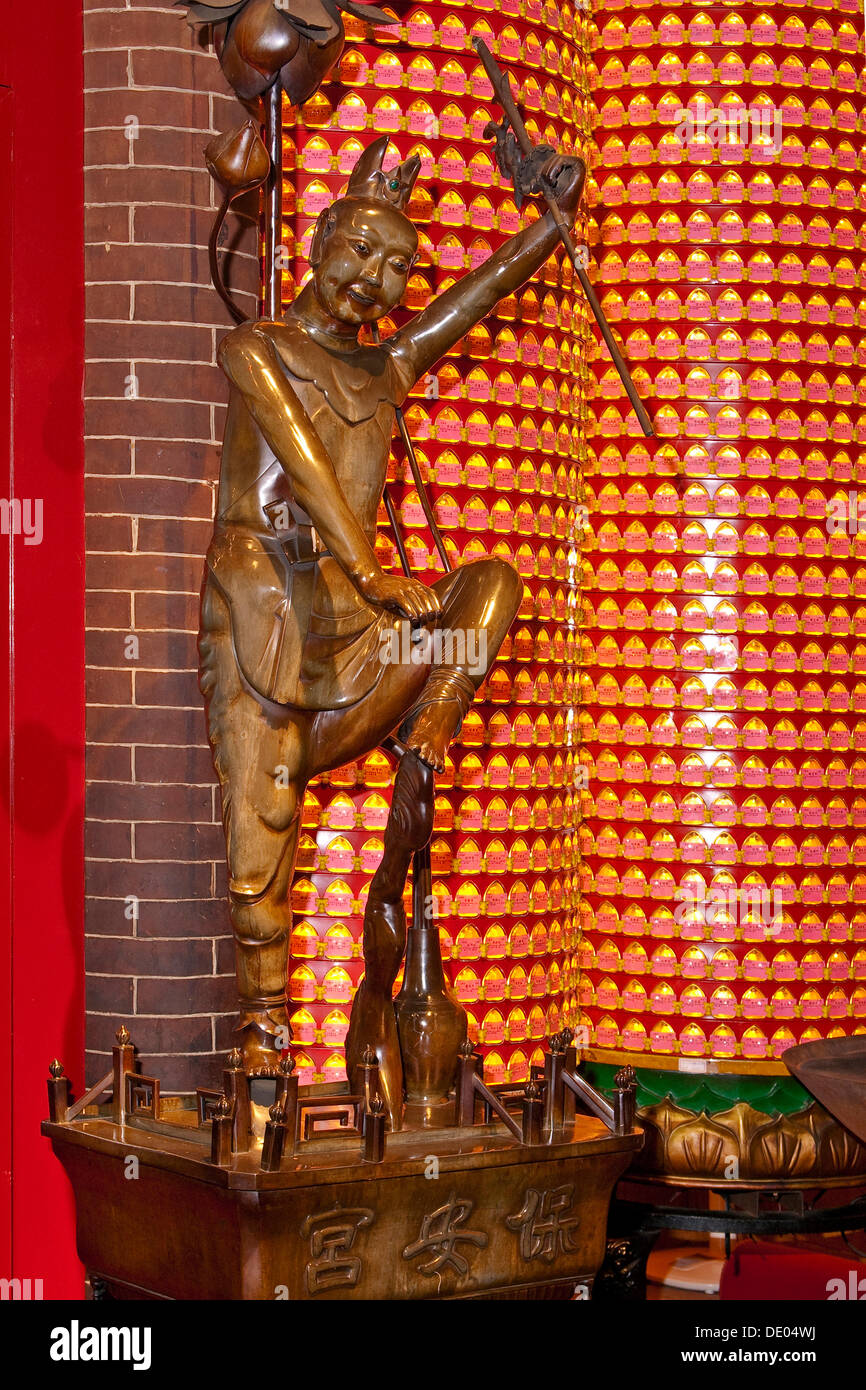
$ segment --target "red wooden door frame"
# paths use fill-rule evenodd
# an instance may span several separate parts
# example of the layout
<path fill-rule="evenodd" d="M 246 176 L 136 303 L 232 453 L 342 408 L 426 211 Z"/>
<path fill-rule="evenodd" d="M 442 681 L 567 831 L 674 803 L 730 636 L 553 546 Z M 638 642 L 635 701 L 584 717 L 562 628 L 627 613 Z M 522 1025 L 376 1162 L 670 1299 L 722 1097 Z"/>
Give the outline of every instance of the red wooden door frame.
<path fill-rule="evenodd" d="M 63 0 L 42 17 L 50 32 L 39 34 L 34 12 L 18 5 L 6 15 L 0 66 L 0 281 L 0 310 L 10 310 L 11 342 L 3 342 L 0 376 L 3 458 L 0 495 L 30 502 L 32 523 L 42 502 L 42 543 L 26 543 L 25 535 L 0 535 L 4 580 L 10 602 L 10 625 L 0 661 L 1 741 L 9 770 L 0 782 L 0 866 L 3 900 L 0 910 L 0 997 L 12 1030 L 2 1029 L 0 1072 L 0 1153 L 3 1187 L 0 1221 L 0 1277 L 42 1279 L 44 1298 L 80 1297 L 84 1288 L 75 1249 L 72 1197 L 64 1175 L 38 1128 L 46 1112 L 45 1079 L 50 1058 L 59 1055 L 80 1092 L 83 1081 L 84 536 L 83 381 L 83 48 L 81 5 Z"/>
<path fill-rule="evenodd" d="M 0 1171 L 3 1175 L 2 1208 L 0 1215 L 0 1268 L 11 1275 L 12 1192 L 11 1187 L 12 1149 L 12 1057 L 11 1034 L 12 998 L 12 890 L 11 881 L 12 847 L 11 792 L 12 761 L 4 758 L 0 788 L 0 882 L 3 894 L 0 922 L 2 953 L 0 960 L 0 1013 L 3 1023 L 0 1034 Z M 0 267 L 0 323 L 11 322 L 11 286 L 12 278 L 10 193 L 12 178 L 12 92 L 7 86 L 0 90 Z M 12 365 L 10 341 L 4 338 L 0 358 L 0 437 L 4 442 L 4 462 L 0 478 L 0 487 L 8 499 L 11 473 Z M 0 739 L 5 752 L 8 748 L 12 716 L 12 625 L 10 621 L 0 657 L 0 708 L 2 712 Z M 3 581 L 11 615 L 12 607 L 12 548 L 3 555 Z"/>

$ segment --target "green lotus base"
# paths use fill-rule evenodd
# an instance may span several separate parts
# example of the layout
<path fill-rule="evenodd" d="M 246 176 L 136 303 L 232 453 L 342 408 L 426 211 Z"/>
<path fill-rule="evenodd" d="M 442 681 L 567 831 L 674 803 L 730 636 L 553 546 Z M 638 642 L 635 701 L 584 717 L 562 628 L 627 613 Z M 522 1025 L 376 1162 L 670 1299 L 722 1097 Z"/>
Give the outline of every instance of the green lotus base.
<path fill-rule="evenodd" d="M 861 1186 L 866 1178 L 866 1148 L 791 1077 L 779 1075 L 719 1074 L 683 1074 L 671 1069 L 636 1068 L 638 1117 L 645 1130 L 646 1143 L 629 1170 L 634 1175 L 711 1185 L 733 1181 L 741 1185 L 767 1184 Z M 603 1091 L 611 1091 L 618 1066 L 593 1060 L 583 1063 L 585 1079 Z"/>

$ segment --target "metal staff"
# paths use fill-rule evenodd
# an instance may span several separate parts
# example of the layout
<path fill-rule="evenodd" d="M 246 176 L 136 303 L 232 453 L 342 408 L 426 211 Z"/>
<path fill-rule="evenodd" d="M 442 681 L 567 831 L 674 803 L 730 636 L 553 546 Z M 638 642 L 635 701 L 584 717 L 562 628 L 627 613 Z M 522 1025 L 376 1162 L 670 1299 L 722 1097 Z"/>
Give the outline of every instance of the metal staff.
<path fill-rule="evenodd" d="M 543 189 L 544 198 L 551 213 L 563 244 L 573 265 L 613 361 L 645 436 L 650 437 L 654 435 L 653 425 L 636 389 L 627 364 L 616 342 L 605 315 L 579 256 L 568 221 L 562 212 L 553 194 Z M 515 101 L 508 75 L 501 70 L 486 43 L 482 39 L 475 37 L 473 44 L 505 115 L 506 125 L 510 125 L 524 157 L 532 154 L 533 146 Z"/>
<path fill-rule="evenodd" d="M 204 151 L 210 174 L 223 192 L 223 198 L 212 227 L 208 243 L 209 261 L 212 282 L 237 324 L 247 321 L 247 313 L 236 303 L 224 282 L 218 252 L 219 235 L 232 202 L 238 197 L 258 186 L 262 189 L 260 245 L 264 268 L 262 292 L 257 311 L 257 318 L 277 319 L 281 312 L 281 270 L 278 264 L 282 224 L 282 189 L 283 167 L 282 132 L 282 83 L 278 77 L 264 96 L 264 141 L 256 134 L 257 163 L 267 165 L 256 177 L 246 178 L 243 166 L 233 167 L 231 155 L 237 161 L 238 150 L 231 151 L 231 143 L 239 141 L 252 127 L 250 120 L 231 137 L 216 137 Z"/>
<path fill-rule="evenodd" d="M 398 427 L 422 507 L 437 550 L 441 559 L 446 573 L 450 573 L 453 568 L 436 520 L 425 486 L 406 422 L 404 412 L 397 406 L 396 413 Z"/>
<path fill-rule="evenodd" d="M 282 83 L 279 76 L 264 96 L 265 116 L 265 141 L 271 162 L 271 180 L 264 195 L 263 222 L 264 293 L 259 316 L 274 320 L 281 315 L 281 271 L 277 263 L 282 227 L 282 190 L 283 168 L 282 115 Z"/>
<path fill-rule="evenodd" d="M 398 406 L 396 410 L 396 421 L 418 495 L 435 545 L 446 573 L 450 573 L 453 568 L 433 511 L 426 489 L 402 408 Z M 384 499 L 390 522 L 394 531 L 402 566 L 408 577 L 410 572 L 402 539 L 393 505 L 386 486 L 384 494 Z M 373 324 L 372 333 L 375 343 L 380 341 L 378 324 Z"/>

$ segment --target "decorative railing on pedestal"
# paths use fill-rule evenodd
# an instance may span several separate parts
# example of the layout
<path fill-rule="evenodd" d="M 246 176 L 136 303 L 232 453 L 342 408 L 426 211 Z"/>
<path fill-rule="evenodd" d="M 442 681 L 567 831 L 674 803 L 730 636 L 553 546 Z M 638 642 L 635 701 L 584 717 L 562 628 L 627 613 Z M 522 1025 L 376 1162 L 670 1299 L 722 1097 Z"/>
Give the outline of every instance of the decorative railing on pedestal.
<path fill-rule="evenodd" d="M 503 1083 L 489 1087 L 484 1083 L 482 1058 L 467 1039 L 458 1060 L 456 1099 L 456 1121 L 458 1126 L 474 1125 L 478 1100 L 484 1107 L 483 1122 L 488 1123 L 494 1113 L 520 1143 L 527 1144 L 550 1143 L 573 1124 L 578 1101 L 617 1136 L 629 1133 L 634 1127 L 636 1086 L 633 1068 L 625 1066 L 616 1076 L 612 1103 L 578 1074 L 572 1030 L 566 1028 L 551 1038 L 543 1069 L 535 1068 L 526 1086 Z M 521 1105 L 521 1124 L 517 1124 L 507 1107 L 509 1102 Z"/>
<path fill-rule="evenodd" d="M 252 1152 L 261 1142 L 259 1167 L 265 1172 L 279 1172 L 285 1161 L 330 1141 L 357 1140 L 363 1163 L 382 1163 L 386 1154 L 385 1110 L 378 1086 L 379 1063 L 369 1047 L 358 1071 L 358 1089 L 352 1093 L 300 1086 L 292 1057 L 284 1057 L 276 1076 L 251 1077 L 244 1071 L 240 1050 L 229 1052 L 221 1090 L 198 1087 L 193 1108 L 176 1097 L 161 1102 L 159 1080 L 136 1071 L 135 1049 L 125 1026 L 118 1030 L 111 1071 L 74 1104 L 70 1084 L 59 1061 L 52 1062 L 48 1084 L 50 1122 L 60 1124 L 91 1115 L 208 1146 L 212 1165 L 231 1168 L 237 1156 Z M 542 1067 L 534 1067 L 527 1084 L 501 1083 L 488 1086 L 483 1079 L 483 1060 L 469 1039 L 464 1043 L 457 1061 L 454 1116 L 457 1129 L 501 1123 L 518 1145 L 541 1146 L 571 1142 L 578 1103 L 618 1138 L 635 1129 L 635 1078 L 630 1066 L 617 1073 L 611 1101 L 578 1074 L 572 1031 L 567 1028 L 553 1037 Z M 263 1127 L 254 1112 L 263 1108 L 254 1098 L 253 1088 L 273 1085 L 273 1097 Z M 111 1091 L 110 1106 L 98 1112 L 99 1101 Z"/>

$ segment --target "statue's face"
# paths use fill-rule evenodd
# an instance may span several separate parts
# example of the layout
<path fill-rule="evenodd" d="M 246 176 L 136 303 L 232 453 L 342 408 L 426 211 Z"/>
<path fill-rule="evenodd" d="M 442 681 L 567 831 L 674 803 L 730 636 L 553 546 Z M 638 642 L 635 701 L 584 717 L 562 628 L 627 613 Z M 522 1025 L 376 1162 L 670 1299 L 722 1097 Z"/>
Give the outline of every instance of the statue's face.
<path fill-rule="evenodd" d="M 411 223 L 402 213 L 384 204 L 351 199 L 336 203 L 333 210 L 334 223 L 321 242 L 315 273 L 316 294 L 325 310 L 338 321 L 357 327 L 381 318 L 398 304 L 403 296 L 412 262 L 417 250 L 417 235 Z"/>

